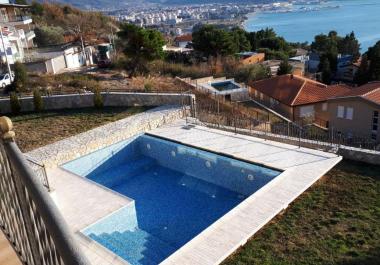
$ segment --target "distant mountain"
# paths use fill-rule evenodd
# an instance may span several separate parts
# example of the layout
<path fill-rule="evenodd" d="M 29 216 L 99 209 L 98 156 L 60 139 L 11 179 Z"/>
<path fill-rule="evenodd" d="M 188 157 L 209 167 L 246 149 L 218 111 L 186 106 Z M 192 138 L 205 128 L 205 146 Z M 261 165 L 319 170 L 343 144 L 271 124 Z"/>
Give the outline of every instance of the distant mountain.
<path fill-rule="evenodd" d="M 157 4 L 170 5 L 192 4 L 213 3 L 256 3 L 277 2 L 282 0 L 139 0 L 106 0 L 49 0 L 52 2 L 57 2 L 70 4 L 79 8 L 86 9 L 116 9 L 131 6 L 131 5 L 136 6 L 136 4 L 142 5 L 145 3 Z M 43 0 L 39 0 L 42 2 Z"/>

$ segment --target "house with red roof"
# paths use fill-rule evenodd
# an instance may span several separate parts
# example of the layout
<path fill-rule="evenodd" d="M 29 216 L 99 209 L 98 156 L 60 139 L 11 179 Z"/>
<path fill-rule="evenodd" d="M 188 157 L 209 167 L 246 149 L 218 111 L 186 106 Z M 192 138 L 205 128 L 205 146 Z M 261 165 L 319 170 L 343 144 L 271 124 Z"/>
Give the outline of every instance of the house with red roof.
<path fill-rule="evenodd" d="M 343 95 L 349 92 L 350 88 L 345 85 L 326 85 L 316 81 L 304 77 L 288 74 L 290 75 L 283 75 L 251 83 L 250 86 L 250 95 L 252 99 L 270 108 L 293 121 L 297 121 L 307 119 L 311 119 L 323 127 L 328 127 L 329 115 L 328 103 L 327 102 L 329 98 Z"/>
<path fill-rule="evenodd" d="M 330 127 L 337 131 L 350 135 L 360 136 L 370 138 L 380 143 L 380 81 L 372 82 L 359 87 L 354 88 L 349 91 L 338 96 L 333 97 L 328 100 L 329 121 Z"/>
<path fill-rule="evenodd" d="M 184 34 L 186 35 L 182 35 L 175 37 L 174 42 L 175 46 L 177 47 L 184 48 L 188 48 L 189 44 L 191 44 L 192 40 L 192 34 Z"/>

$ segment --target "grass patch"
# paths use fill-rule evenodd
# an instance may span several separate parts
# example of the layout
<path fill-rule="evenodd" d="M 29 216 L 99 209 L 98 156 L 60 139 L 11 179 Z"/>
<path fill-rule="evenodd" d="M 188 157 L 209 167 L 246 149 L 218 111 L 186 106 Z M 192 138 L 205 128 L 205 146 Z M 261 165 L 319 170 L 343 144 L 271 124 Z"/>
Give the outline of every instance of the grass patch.
<path fill-rule="evenodd" d="M 274 264 L 278 265 L 297 264 L 356 264 L 366 265 L 379 264 L 380 256 L 380 168 L 350 161 L 343 161 L 295 201 L 282 215 L 278 216 L 257 233 L 246 245 L 242 247 L 225 261 L 223 265 L 250 264 Z"/>
<path fill-rule="evenodd" d="M 14 124 L 14 130 L 16 133 L 16 141 L 19 147 L 24 153 L 34 149 L 63 139 L 105 124 L 111 122 L 145 111 L 148 108 L 140 107 L 117 108 L 111 107 L 106 107 L 101 109 L 92 108 L 51 111 L 47 111 L 39 113 L 34 113 L 18 115 L 11 118 Z"/>

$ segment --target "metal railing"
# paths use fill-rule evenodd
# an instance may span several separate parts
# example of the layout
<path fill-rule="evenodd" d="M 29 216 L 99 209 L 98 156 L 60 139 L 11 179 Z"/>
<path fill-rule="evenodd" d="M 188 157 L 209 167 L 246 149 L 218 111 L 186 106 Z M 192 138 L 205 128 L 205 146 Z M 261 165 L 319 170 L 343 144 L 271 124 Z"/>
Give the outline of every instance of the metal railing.
<path fill-rule="evenodd" d="M 27 161 L 14 141 L 14 137 L 11 120 L 5 117 L 0 117 L 1 137 L 0 142 L 0 227 L 15 250 L 19 257 L 21 262 L 26 265 L 82 265 L 89 264 L 87 259 L 80 250 L 71 232 L 49 194 L 29 166 Z"/>
<path fill-rule="evenodd" d="M 34 172 L 36 176 L 40 181 L 45 188 L 50 192 L 51 190 L 47 175 L 45 165 L 31 158 L 26 156 L 26 161 L 27 159 L 28 164 Z"/>
<path fill-rule="evenodd" d="M 359 136 L 340 132 L 331 127 L 327 130 L 316 127 L 311 124 L 301 125 L 291 122 L 270 122 L 256 119 L 250 116 L 233 109 L 230 111 L 220 111 L 212 104 L 203 104 L 198 101 L 195 107 L 196 111 L 191 122 L 210 127 L 257 136 L 266 139 L 270 139 L 292 144 L 314 148 L 324 148 L 328 150 L 335 150 L 342 146 L 371 150 L 380 150 L 380 144 L 369 137 Z"/>

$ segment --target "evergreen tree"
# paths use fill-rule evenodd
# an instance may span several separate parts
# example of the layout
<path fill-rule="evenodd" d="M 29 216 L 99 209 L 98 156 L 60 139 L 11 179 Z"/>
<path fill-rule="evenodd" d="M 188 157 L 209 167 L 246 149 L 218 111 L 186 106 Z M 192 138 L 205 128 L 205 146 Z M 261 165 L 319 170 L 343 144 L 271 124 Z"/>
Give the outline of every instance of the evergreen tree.
<path fill-rule="evenodd" d="M 293 67 L 288 62 L 288 60 L 283 60 L 281 63 L 279 68 L 277 72 L 278 75 L 283 75 L 292 73 Z"/>
<path fill-rule="evenodd" d="M 367 53 L 368 59 L 370 63 L 369 66 L 369 79 L 372 80 L 380 80 L 380 41 L 379 41 L 372 47 L 370 47 Z"/>
<path fill-rule="evenodd" d="M 121 29 L 118 33 L 120 40 L 120 44 L 122 45 L 124 54 L 127 56 L 130 61 L 130 76 L 134 76 L 138 71 L 145 72 L 147 69 L 147 62 L 157 59 L 163 58 L 164 53 L 163 48 L 165 42 L 160 32 L 150 29 L 146 29 L 136 26 L 132 24 L 122 24 Z"/>
<path fill-rule="evenodd" d="M 319 69 L 322 75 L 321 77 L 321 81 L 326 84 L 330 84 L 331 82 L 332 74 L 332 70 L 330 64 L 329 58 L 327 57 L 322 57 L 321 60 L 320 64 Z"/>
<path fill-rule="evenodd" d="M 14 65 L 14 75 L 15 75 L 14 79 L 13 86 L 16 91 L 24 91 L 26 88 L 27 81 L 28 77 L 25 65 L 19 62 L 16 62 Z"/>
<path fill-rule="evenodd" d="M 354 32 L 350 32 L 352 33 L 346 35 L 345 37 L 340 39 L 338 42 L 338 51 L 340 54 L 347 55 L 351 55 L 353 56 L 353 60 L 356 61 L 360 56 L 360 46 L 359 42 L 355 36 Z"/>
<path fill-rule="evenodd" d="M 362 57 L 360 66 L 356 74 L 355 79 L 355 83 L 359 84 L 357 85 L 362 85 L 368 83 L 370 79 L 369 74 L 369 65 L 368 58 L 367 54 L 364 54 Z"/>
<path fill-rule="evenodd" d="M 246 31 L 240 28 L 234 28 L 231 32 L 232 38 L 236 46 L 236 49 L 238 52 L 249 51 L 251 50 L 251 45 L 247 38 L 246 33 Z"/>
<path fill-rule="evenodd" d="M 192 33 L 193 38 L 192 42 L 193 44 L 193 48 L 197 51 L 201 52 L 204 56 L 209 57 L 211 56 L 216 57 L 221 56 L 232 55 L 240 51 L 234 40 L 231 33 L 226 31 L 222 29 L 219 29 L 212 25 L 203 25 L 196 31 Z"/>

